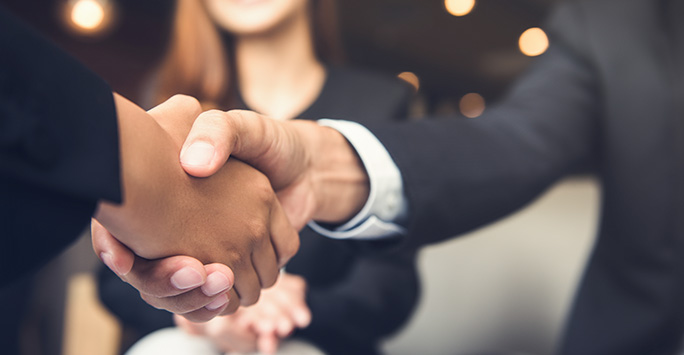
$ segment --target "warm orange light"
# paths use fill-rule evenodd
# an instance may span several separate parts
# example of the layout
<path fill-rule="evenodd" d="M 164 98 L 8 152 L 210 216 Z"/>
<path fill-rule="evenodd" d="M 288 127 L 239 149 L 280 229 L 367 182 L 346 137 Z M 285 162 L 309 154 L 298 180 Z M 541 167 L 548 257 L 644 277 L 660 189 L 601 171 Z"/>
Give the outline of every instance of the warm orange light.
<path fill-rule="evenodd" d="M 471 12 L 475 5 L 475 0 L 445 0 L 444 2 L 446 10 L 453 16 L 465 16 Z"/>
<path fill-rule="evenodd" d="M 82 29 L 91 31 L 100 28 L 104 22 L 105 16 L 105 9 L 100 2 L 93 0 L 80 0 L 73 4 L 71 11 L 71 20 L 74 25 Z"/>
<path fill-rule="evenodd" d="M 475 118 L 480 116 L 484 111 L 486 106 L 484 98 L 480 94 L 474 93 L 469 93 L 462 97 L 459 103 L 459 109 L 463 115 L 469 118 Z"/>
<path fill-rule="evenodd" d="M 397 75 L 397 77 L 405 81 L 415 88 L 415 90 L 418 91 L 420 87 L 420 80 L 417 75 L 412 72 L 403 72 Z"/>
<path fill-rule="evenodd" d="M 548 38 L 546 34 L 542 29 L 538 28 L 530 28 L 523 33 L 520 37 L 519 41 L 519 45 L 520 51 L 524 54 L 528 56 L 537 56 L 542 54 L 548 49 L 549 43 Z"/>

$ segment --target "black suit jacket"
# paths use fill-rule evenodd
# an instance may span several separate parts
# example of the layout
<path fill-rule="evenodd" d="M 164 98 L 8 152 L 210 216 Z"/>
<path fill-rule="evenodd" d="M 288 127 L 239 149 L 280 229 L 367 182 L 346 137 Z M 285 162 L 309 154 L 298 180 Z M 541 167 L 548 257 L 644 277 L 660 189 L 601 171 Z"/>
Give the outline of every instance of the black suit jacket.
<path fill-rule="evenodd" d="M 394 250 L 382 253 L 370 250 L 363 244 L 345 240 L 335 240 L 321 236 L 307 227 L 300 233 L 301 243 L 300 249 L 287 265 L 286 271 L 306 278 L 308 284 L 307 303 L 312 313 L 312 323 L 305 329 L 296 331 L 293 336 L 305 339 L 315 344 L 329 354 L 374 354 L 379 341 L 402 326 L 411 314 L 417 301 L 419 288 L 415 262 L 415 251 L 410 249 Z M 351 118 L 365 124 L 369 123 L 403 119 L 406 115 L 410 96 L 410 87 L 396 79 L 392 80 L 372 73 L 342 68 L 328 68 L 327 78 L 319 96 L 309 109 L 297 116 L 306 119 L 329 118 Z M 160 328 L 173 325 L 170 314 L 152 308 L 142 301 L 136 291 L 124 283 L 106 268 L 102 268 L 99 278 L 100 296 L 104 302 L 130 329 L 135 330 L 141 335 Z"/>
<path fill-rule="evenodd" d="M 388 149 L 402 172 L 410 205 L 409 244 L 416 246 L 445 239 L 493 221 L 523 206 L 560 178 L 579 169 L 590 168 L 600 180 L 602 187 L 602 204 L 598 237 L 577 293 L 559 353 L 578 355 L 640 355 L 675 354 L 680 347 L 684 304 L 684 39 L 682 0 L 586 0 L 561 4 L 547 26 L 551 41 L 550 48 L 515 85 L 509 96 L 500 106 L 490 109 L 480 118 L 472 120 L 453 118 L 394 127 L 376 126 L 371 128 Z"/>
<path fill-rule="evenodd" d="M 98 200 L 105 199 L 118 202 L 120 198 L 117 124 L 112 94 L 107 84 L 80 64 L 13 17 L 0 6 L 0 119 L 0 236 L 2 243 L 0 250 L 0 273 L 4 285 L 30 269 L 34 269 L 57 254 L 79 235 L 87 224 Z"/>

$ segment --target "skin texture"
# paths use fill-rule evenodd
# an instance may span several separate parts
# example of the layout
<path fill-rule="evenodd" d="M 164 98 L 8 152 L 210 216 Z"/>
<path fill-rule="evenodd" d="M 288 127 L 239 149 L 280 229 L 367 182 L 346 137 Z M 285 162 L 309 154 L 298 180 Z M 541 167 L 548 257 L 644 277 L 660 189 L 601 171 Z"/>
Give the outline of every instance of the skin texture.
<path fill-rule="evenodd" d="M 95 216 L 96 220 L 136 254 L 149 260 L 176 255 L 190 255 L 205 264 L 220 263 L 229 267 L 235 275 L 234 299 L 243 305 L 253 304 L 258 299 L 261 288 L 271 286 L 277 279 L 279 266 L 291 257 L 299 246 L 296 232 L 290 225 L 265 176 L 242 162 L 233 160 L 217 174 L 208 179 L 190 178 L 178 165 L 179 141 L 199 109 L 199 104 L 193 99 L 181 96 L 168 103 L 169 108 L 158 108 L 154 114 L 165 114 L 159 123 L 141 109 L 115 94 L 115 101 L 119 118 L 124 203 L 118 206 L 102 201 Z M 207 305 L 202 302 L 187 302 L 178 309 L 173 309 L 177 304 L 160 301 L 159 293 L 154 291 L 154 297 L 146 297 L 143 291 L 143 297 L 154 306 L 182 313 L 191 312 Z M 174 273 L 147 270 L 147 275 L 163 277 Z M 170 109 L 174 105 L 185 107 L 178 110 Z M 200 272 L 200 281 L 205 280 Z"/>
<path fill-rule="evenodd" d="M 190 166 L 184 163 L 185 156 L 181 155 L 181 163 L 187 172 L 195 176 L 210 176 L 222 166 L 231 155 L 249 163 L 268 176 L 282 204 L 295 228 L 300 228 L 311 219 L 331 223 L 340 223 L 349 219 L 359 211 L 368 199 L 369 189 L 368 175 L 356 153 L 343 136 L 335 130 L 309 121 L 276 121 L 250 111 L 233 110 L 228 112 L 212 111 L 202 113 L 195 122 L 184 144 L 184 150 L 198 143 L 214 147 L 207 164 Z"/>

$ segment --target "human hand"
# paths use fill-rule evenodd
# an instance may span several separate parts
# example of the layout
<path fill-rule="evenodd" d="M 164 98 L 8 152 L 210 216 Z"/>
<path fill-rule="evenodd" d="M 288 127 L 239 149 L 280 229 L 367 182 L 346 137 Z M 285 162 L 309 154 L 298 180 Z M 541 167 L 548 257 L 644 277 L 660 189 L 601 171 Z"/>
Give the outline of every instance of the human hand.
<path fill-rule="evenodd" d="M 231 314 L 238 308 L 239 302 L 227 303 L 229 299 L 238 299 L 234 292 L 230 292 L 234 281 L 233 271 L 220 263 L 204 265 L 198 260 L 188 256 L 173 256 L 156 260 L 149 260 L 139 257 L 113 237 L 100 223 L 93 219 L 91 225 L 92 244 L 95 252 L 106 265 L 125 282 L 129 283 L 140 292 L 141 298 L 154 307 L 176 313 L 196 322 L 206 321 L 220 314 Z"/>
<path fill-rule="evenodd" d="M 279 121 L 268 119 L 254 112 L 237 110 L 225 112 L 213 110 L 202 113 L 194 123 L 181 151 L 181 163 L 185 171 L 194 176 L 203 177 L 212 175 L 224 164 L 231 155 L 252 165 L 268 176 L 291 223 L 297 229 L 301 229 L 311 219 L 332 223 L 347 221 L 360 210 L 367 200 L 369 191 L 368 176 L 356 153 L 343 136 L 336 130 L 307 121 Z"/>
<path fill-rule="evenodd" d="M 283 274 L 272 288 L 263 291 L 260 300 L 253 306 L 239 309 L 235 314 L 227 316 L 215 318 L 206 323 L 195 323 L 180 317 L 175 318 L 177 325 L 188 333 L 208 337 L 217 348 L 224 352 L 252 352 L 257 350 L 262 353 L 272 354 L 276 352 L 282 339 L 286 338 L 297 328 L 305 328 L 311 322 L 311 313 L 306 303 L 306 281 L 299 276 L 290 274 Z"/>
<path fill-rule="evenodd" d="M 277 278 L 278 268 L 292 256 L 298 247 L 298 236 L 290 226 L 266 178 L 260 173 L 243 163 L 233 160 L 210 179 L 189 178 L 178 166 L 177 158 L 180 147 L 174 139 L 193 121 L 200 109 L 195 99 L 179 96 L 150 111 L 150 115 L 164 115 L 163 121 L 158 124 L 143 111 L 121 97 L 114 96 L 120 120 L 121 153 L 124 194 L 124 205 L 118 206 L 105 202 L 101 203 L 95 216 L 115 237 L 137 254 L 147 259 L 153 259 L 175 255 L 190 255 L 205 263 L 221 263 L 231 268 L 235 275 L 235 289 L 242 305 L 250 305 L 258 299 L 260 288 L 272 285 Z M 159 273 L 158 264 L 153 264 L 146 276 L 170 277 L 171 273 Z M 156 305 L 166 309 L 165 304 Z M 171 262 L 167 259 L 162 264 Z"/>

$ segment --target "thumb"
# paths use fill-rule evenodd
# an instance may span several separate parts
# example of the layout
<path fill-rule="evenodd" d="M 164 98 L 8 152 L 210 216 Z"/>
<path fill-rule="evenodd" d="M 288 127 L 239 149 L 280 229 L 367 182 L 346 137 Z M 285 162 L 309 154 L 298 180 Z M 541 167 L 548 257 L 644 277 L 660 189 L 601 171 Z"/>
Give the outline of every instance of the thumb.
<path fill-rule="evenodd" d="M 180 160 L 182 168 L 189 174 L 198 177 L 207 177 L 213 175 L 225 164 L 233 149 L 235 133 L 232 132 L 231 125 L 224 112 L 216 110 L 210 110 L 200 114 L 194 122 L 190 131 L 182 147 L 180 154 Z"/>
<path fill-rule="evenodd" d="M 243 161 L 254 164 L 259 156 L 270 149 L 273 136 L 272 124 L 257 113 L 249 111 L 235 110 L 226 112 L 215 110 L 209 110 L 199 115 L 193 124 L 191 130 L 182 147 L 180 156 L 181 164 L 188 174 L 198 177 L 208 177 L 217 172 L 226 162 L 232 154 Z"/>

